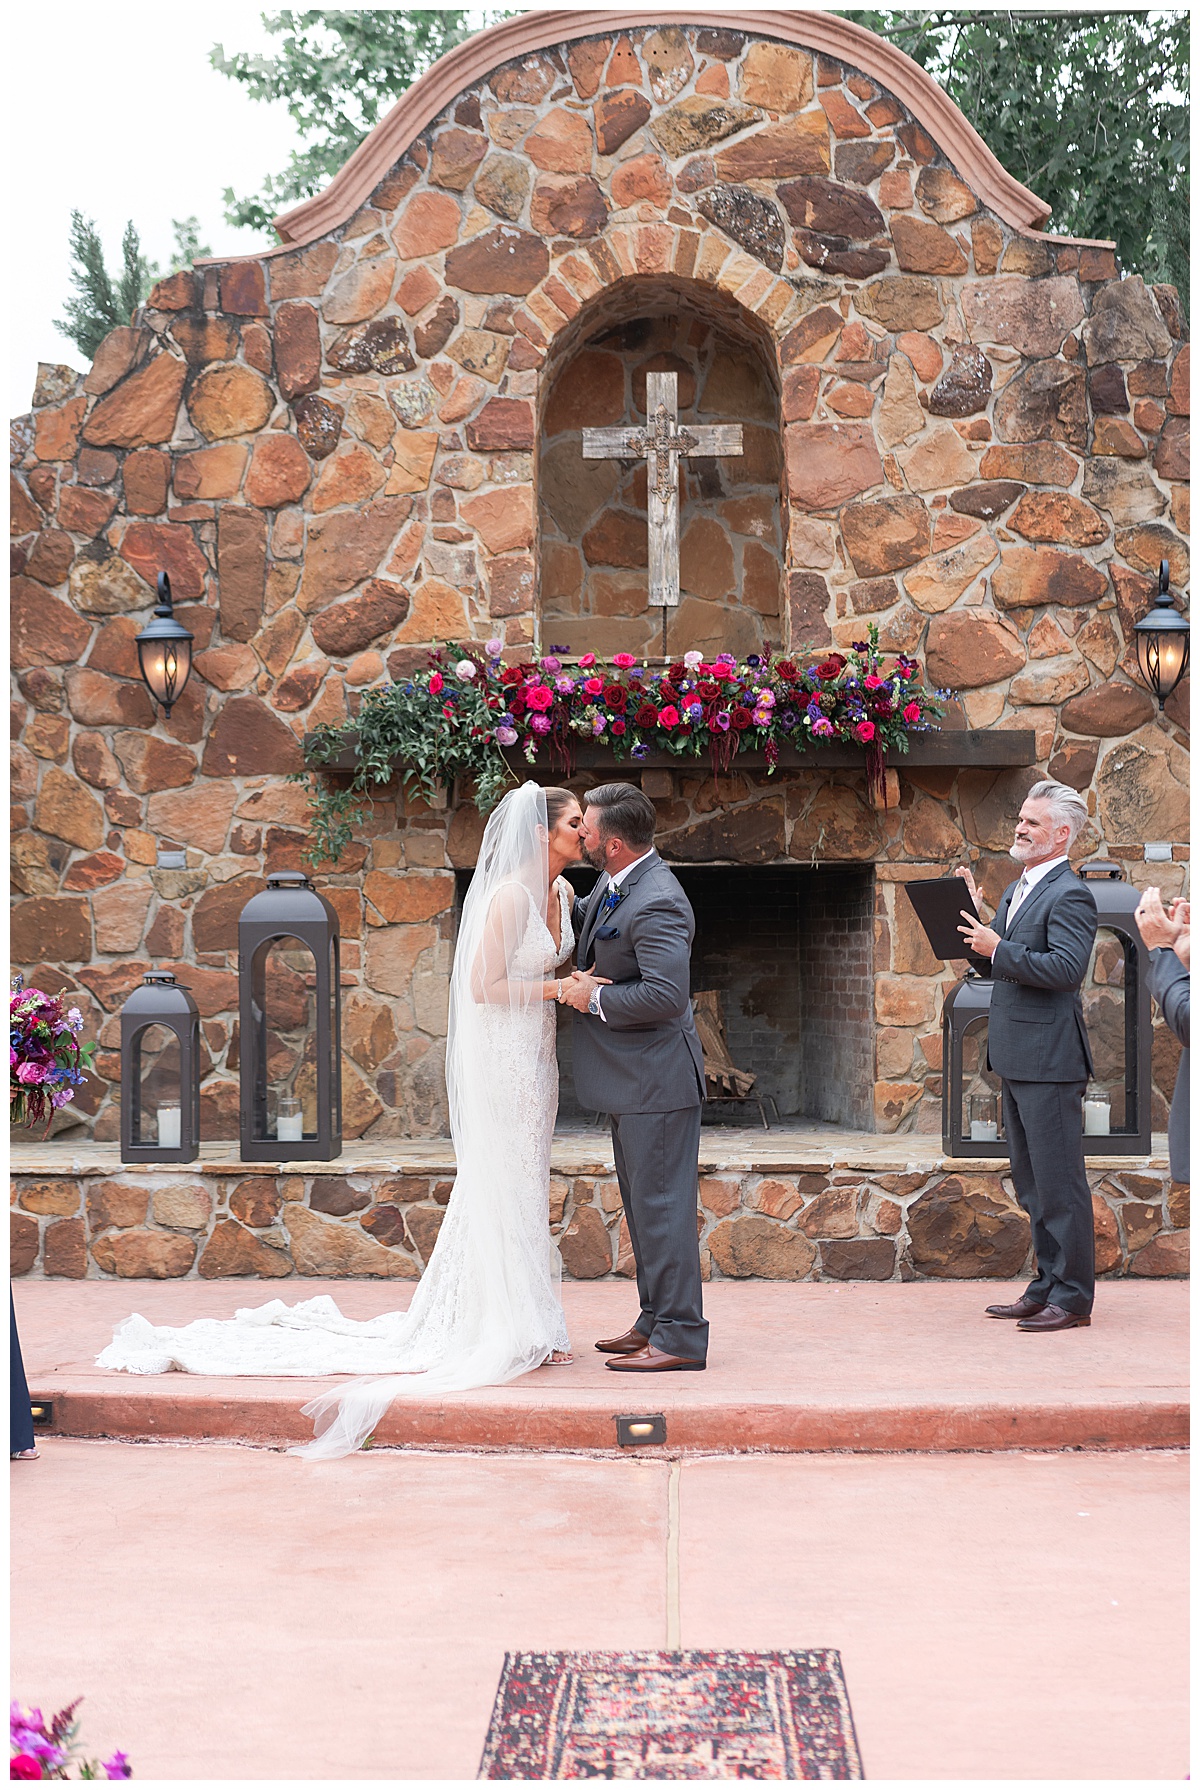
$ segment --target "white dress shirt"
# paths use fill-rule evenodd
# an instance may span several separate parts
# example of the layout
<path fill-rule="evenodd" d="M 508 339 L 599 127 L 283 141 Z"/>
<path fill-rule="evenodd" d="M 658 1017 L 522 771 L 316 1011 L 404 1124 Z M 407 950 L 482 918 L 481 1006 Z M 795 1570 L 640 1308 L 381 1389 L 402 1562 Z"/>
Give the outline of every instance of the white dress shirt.
<path fill-rule="evenodd" d="M 620 887 L 622 883 L 634 869 L 652 855 L 654 848 L 652 847 L 618 872 L 608 874 L 606 879 L 605 894 L 611 889 Z M 606 1017 L 603 1013 L 601 1001 L 602 989 L 597 989 L 594 996 L 596 1013 L 607 1024 Z M 603 902 L 603 894 L 600 901 Z"/>
<path fill-rule="evenodd" d="M 1069 861 L 1066 852 L 1035 866 L 1025 867 L 1011 901 L 1005 924 L 1007 932 L 1017 912 L 1039 881 L 1061 865 Z"/>

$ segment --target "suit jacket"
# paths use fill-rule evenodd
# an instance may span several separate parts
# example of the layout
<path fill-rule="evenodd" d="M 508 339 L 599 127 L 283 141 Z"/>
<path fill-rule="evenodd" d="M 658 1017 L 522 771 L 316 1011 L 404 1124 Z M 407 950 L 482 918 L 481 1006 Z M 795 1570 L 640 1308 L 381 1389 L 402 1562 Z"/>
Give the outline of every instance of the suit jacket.
<path fill-rule="evenodd" d="M 574 1076 L 579 1104 L 596 1111 L 621 1114 L 673 1111 L 700 1105 L 704 1098 L 703 1056 L 690 1004 L 690 954 L 694 931 L 694 915 L 680 884 L 655 852 L 623 879 L 620 902 L 610 914 L 601 916 L 603 877 L 586 902 L 577 901 L 573 912 L 579 965 L 611 980 L 602 991 L 603 1017 L 575 1012 L 573 1047 Z"/>
<path fill-rule="evenodd" d="M 1023 901 L 1009 930 L 1006 918 L 1017 883 L 1011 884 L 1002 898 L 992 927 L 1003 936 L 987 971 L 993 983 L 988 1026 L 988 1065 L 1005 1079 L 1016 1081 L 1085 1082 L 1095 1072 L 1079 992 L 1088 965 L 1098 925 L 1096 904 L 1090 890 L 1065 863 L 1042 878 Z"/>
<path fill-rule="evenodd" d="M 1189 1104 L 1190 1074 L 1190 974 L 1171 948 L 1157 948 L 1150 955 L 1149 987 L 1152 995 L 1159 1003 L 1168 1027 L 1183 1046 L 1171 1104 L 1168 1131 L 1170 1166 L 1173 1179 L 1186 1182 L 1190 1179 L 1190 1127 Z"/>

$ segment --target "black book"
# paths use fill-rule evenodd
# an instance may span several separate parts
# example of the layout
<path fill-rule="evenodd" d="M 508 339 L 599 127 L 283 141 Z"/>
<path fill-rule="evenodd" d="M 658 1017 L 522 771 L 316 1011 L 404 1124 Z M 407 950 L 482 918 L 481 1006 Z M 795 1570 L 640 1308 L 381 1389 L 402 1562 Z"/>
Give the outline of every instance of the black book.
<path fill-rule="evenodd" d="M 965 959 L 976 969 L 987 968 L 988 960 L 979 954 L 969 951 L 959 929 L 964 911 L 978 920 L 980 916 L 966 884 L 961 878 L 953 877 L 907 882 L 903 886 L 935 956 L 944 960 Z"/>

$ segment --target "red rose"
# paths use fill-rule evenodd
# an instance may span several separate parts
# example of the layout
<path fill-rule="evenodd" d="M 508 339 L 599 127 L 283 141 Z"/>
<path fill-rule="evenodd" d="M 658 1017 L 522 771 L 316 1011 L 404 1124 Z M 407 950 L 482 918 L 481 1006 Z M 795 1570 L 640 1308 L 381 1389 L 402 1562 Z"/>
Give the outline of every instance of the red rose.
<path fill-rule="evenodd" d="M 668 670 L 668 677 L 674 683 L 678 684 L 687 674 L 687 669 L 682 660 L 671 664 Z"/>
<path fill-rule="evenodd" d="M 643 727 L 652 727 L 657 724 L 658 712 L 652 703 L 644 701 L 640 704 L 634 718 L 637 725 Z"/>
<path fill-rule="evenodd" d="M 875 723 L 864 720 L 857 724 L 854 731 L 857 739 L 864 744 L 874 740 L 876 732 Z"/>
<path fill-rule="evenodd" d="M 10 1757 L 10 1779 L 29 1780 L 40 1780 L 42 1776 L 41 1764 L 35 1757 L 25 1752 Z"/>
<path fill-rule="evenodd" d="M 520 667 L 509 665 L 504 668 L 500 675 L 500 682 L 506 686 L 522 682 L 522 673 Z"/>
<path fill-rule="evenodd" d="M 626 723 L 624 719 L 618 718 L 611 723 L 610 732 L 615 736 L 619 737 L 624 735 L 626 731 Z"/>
<path fill-rule="evenodd" d="M 911 725 L 919 722 L 922 713 L 918 702 L 910 701 L 903 710 L 903 718 L 905 722 Z"/>
<path fill-rule="evenodd" d="M 721 694 L 720 684 L 710 679 L 706 679 L 697 684 L 697 693 L 703 700 L 711 702 L 719 698 Z"/>
<path fill-rule="evenodd" d="M 750 711 L 740 704 L 733 707 L 730 712 L 730 726 L 739 731 L 743 731 L 751 726 L 753 717 Z"/>
<path fill-rule="evenodd" d="M 784 682 L 793 682 L 797 675 L 797 666 L 789 660 L 780 660 L 775 668 L 777 674 Z"/>
<path fill-rule="evenodd" d="M 660 710 L 657 718 L 659 727 L 670 729 L 678 727 L 680 723 L 680 716 L 678 710 L 673 705 L 667 705 Z"/>
<path fill-rule="evenodd" d="M 524 693 L 518 689 L 511 692 L 507 710 L 516 718 L 523 716 L 526 711 L 526 703 Z"/>
<path fill-rule="evenodd" d="M 623 686 L 615 682 L 606 686 L 603 693 L 605 702 L 614 713 L 623 714 L 626 707 L 626 693 Z"/>
<path fill-rule="evenodd" d="M 679 693 L 668 678 L 663 677 L 659 685 L 659 697 L 663 702 L 668 703 L 677 700 Z"/>
<path fill-rule="evenodd" d="M 817 676 L 823 679 L 835 679 L 845 667 L 846 661 L 844 657 L 838 654 L 834 653 L 818 664 L 816 670 Z"/>

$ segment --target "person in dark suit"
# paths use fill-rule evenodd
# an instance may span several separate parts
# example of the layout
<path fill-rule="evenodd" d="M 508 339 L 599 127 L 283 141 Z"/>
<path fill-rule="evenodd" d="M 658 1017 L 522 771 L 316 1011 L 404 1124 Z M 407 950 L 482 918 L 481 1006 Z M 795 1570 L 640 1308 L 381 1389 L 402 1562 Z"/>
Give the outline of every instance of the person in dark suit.
<path fill-rule="evenodd" d="M 31 1403 L 23 1363 L 15 1315 L 15 1309 L 10 1286 L 10 1460 L 26 1460 L 39 1458 L 35 1442 Z"/>
<path fill-rule="evenodd" d="M 1183 1047 L 1172 1098 L 1167 1130 L 1171 1178 L 1182 1183 L 1190 1181 L 1190 903 L 1180 898 L 1164 909 L 1158 887 L 1150 887 L 1142 894 L 1135 915 L 1143 941 L 1151 953 L 1149 984 L 1151 995 L 1158 1001 L 1168 1027 Z"/>
<path fill-rule="evenodd" d="M 1090 1325 L 1094 1296 L 1094 1220 L 1083 1150 L 1083 1096 L 1094 1067 L 1079 993 L 1089 962 L 1098 924 L 1094 897 L 1071 870 L 1068 852 L 1087 818 L 1086 804 L 1076 790 L 1050 779 L 1034 784 L 1020 810 L 1010 854 L 1023 867 L 1020 879 L 1006 889 L 990 927 L 964 911 L 959 929 L 969 949 L 986 959 L 993 986 L 988 1025 L 988 1065 L 1002 1077 L 1002 1107 L 1014 1189 L 1030 1220 L 1037 1270 L 1023 1296 L 1015 1303 L 987 1307 L 989 1317 L 1015 1320 L 1022 1331 L 1055 1331 Z M 969 869 L 959 871 L 978 907 L 979 893 Z"/>
<path fill-rule="evenodd" d="M 690 953 L 694 932 L 693 912 L 677 880 L 652 848 L 656 816 L 651 800 L 632 784 L 617 783 L 596 787 L 587 796 L 582 837 L 585 855 L 602 873 L 589 898 L 574 909 L 579 969 L 565 986 L 564 999 L 575 1008 L 573 1050 L 575 1083 L 581 1106 L 610 1114 L 616 1171 L 636 1267 L 640 1312 L 629 1332 L 596 1343 L 614 1371 L 637 1373 L 701 1370 L 707 1365 L 708 1326 L 702 1312 L 702 1283 L 697 1230 L 699 1128 L 704 1089 L 703 1055 L 690 1004 Z"/>

